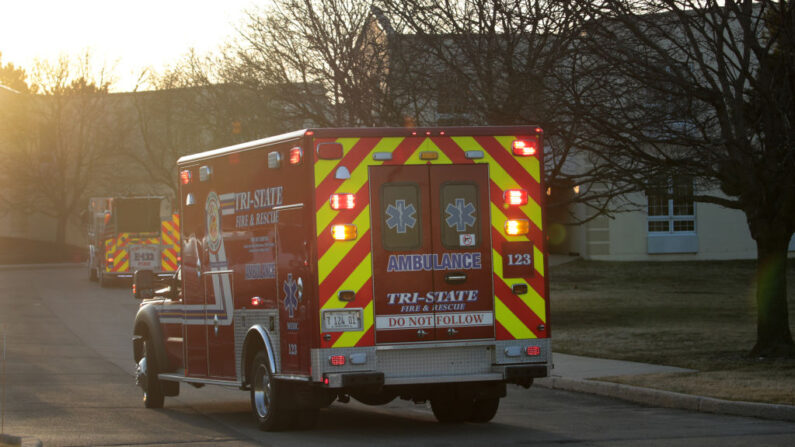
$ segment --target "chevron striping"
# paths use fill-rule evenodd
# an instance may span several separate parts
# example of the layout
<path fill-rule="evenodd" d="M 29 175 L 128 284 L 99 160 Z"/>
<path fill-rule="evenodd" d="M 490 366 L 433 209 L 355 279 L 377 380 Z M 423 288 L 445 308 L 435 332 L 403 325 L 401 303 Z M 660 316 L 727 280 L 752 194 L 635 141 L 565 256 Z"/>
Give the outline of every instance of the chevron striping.
<path fill-rule="evenodd" d="M 373 300 L 371 300 L 363 310 L 363 331 L 347 331 L 342 333 L 333 345 L 334 348 L 345 347 L 351 347 L 356 346 L 359 341 L 373 326 L 374 321 Z"/>

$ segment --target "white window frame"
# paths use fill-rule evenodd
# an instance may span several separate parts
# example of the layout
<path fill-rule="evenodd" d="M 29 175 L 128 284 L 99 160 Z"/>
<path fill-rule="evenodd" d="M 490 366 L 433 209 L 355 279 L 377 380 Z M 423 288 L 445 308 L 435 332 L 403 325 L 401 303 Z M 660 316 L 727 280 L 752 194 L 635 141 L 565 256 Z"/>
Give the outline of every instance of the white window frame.
<path fill-rule="evenodd" d="M 697 232 L 696 213 L 695 215 L 696 203 L 690 198 L 690 205 L 692 209 L 692 214 L 675 214 L 675 206 L 679 203 L 676 203 L 674 192 L 674 180 L 672 176 L 667 179 L 668 184 L 667 189 L 667 214 L 651 215 L 650 211 L 651 205 L 650 201 L 654 194 L 647 192 L 647 205 L 646 209 L 647 215 L 647 233 L 651 235 L 684 234 L 694 234 Z M 649 229 L 651 222 L 667 222 L 668 229 L 659 231 Z M 675 230 L 675 222 L 692 222 L 693 230 Z M 692 189 L 692 179 L 691 181 L 691 191 Z"/>

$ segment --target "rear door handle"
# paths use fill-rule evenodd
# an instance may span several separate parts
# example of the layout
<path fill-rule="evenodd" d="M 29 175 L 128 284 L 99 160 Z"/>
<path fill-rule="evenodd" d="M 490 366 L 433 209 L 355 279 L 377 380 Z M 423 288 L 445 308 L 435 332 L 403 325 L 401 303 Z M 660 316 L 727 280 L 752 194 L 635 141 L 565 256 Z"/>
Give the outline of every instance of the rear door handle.
<path fill-rule="evenodd" d="M 457 284 L 462 283 L 466 281 L 467 277 L 466 273 L 460 272 L 453 272 L 445 274 L 445 281 L 452 284 Z"/>

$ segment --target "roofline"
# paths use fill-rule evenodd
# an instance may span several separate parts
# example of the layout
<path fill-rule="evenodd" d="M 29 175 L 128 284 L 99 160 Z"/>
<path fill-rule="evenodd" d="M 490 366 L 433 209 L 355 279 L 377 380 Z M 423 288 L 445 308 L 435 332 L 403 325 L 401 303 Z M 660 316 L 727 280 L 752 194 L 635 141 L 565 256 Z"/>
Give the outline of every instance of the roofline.
<path fill-rule="evenodd" d="M 297 140 L 305 136 L 313 136 L 317 138 L 384 137 L 439 136 L 477 136 L 506 135 L 527 136 L 540 134 L 536 125 L 515 125 L 511 126 L 462 126 L 440 127 L 407 127 L 339 128 L 309 128 L 212 150 L 180 157 L 177 161 L 178 166 L 233 153 L 247 151 L 288 141 Z"/>

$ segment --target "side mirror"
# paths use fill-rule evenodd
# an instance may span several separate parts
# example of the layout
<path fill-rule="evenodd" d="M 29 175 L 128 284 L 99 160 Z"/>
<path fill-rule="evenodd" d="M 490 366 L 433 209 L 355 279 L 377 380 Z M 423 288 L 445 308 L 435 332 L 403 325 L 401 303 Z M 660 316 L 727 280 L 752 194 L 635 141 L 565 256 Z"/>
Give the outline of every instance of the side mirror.
<path fill-rule="evenodd" d="M 133 284 L 132 288 L 134 297 L 137 299 L 143 299 L 152 298 L 154 295 L 154 276 L 152 270 L 136 270 L 134 274 Z"/>

